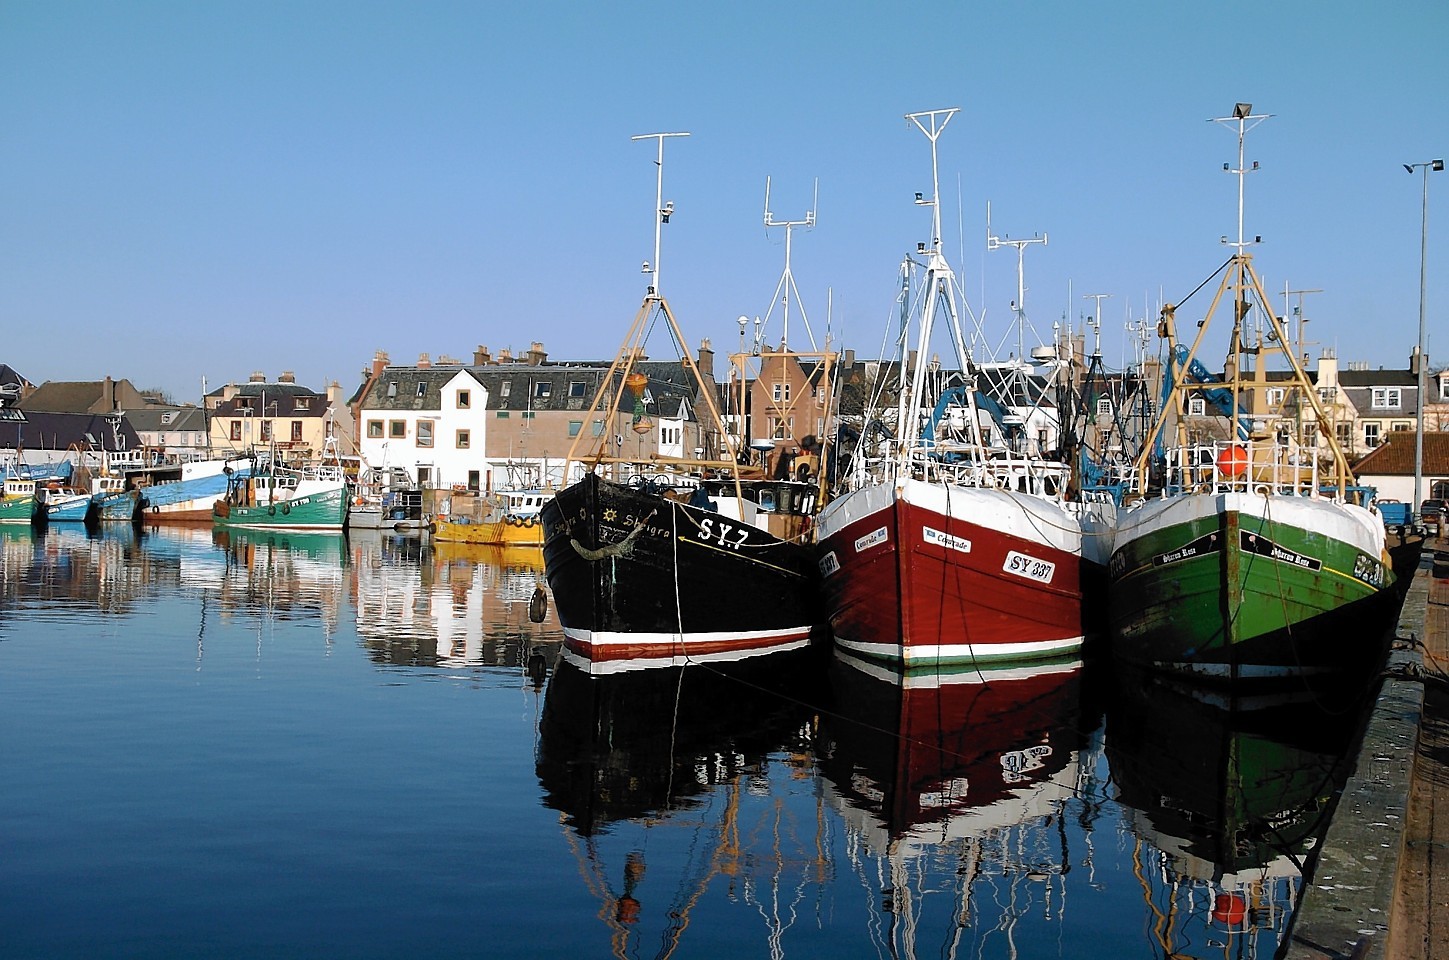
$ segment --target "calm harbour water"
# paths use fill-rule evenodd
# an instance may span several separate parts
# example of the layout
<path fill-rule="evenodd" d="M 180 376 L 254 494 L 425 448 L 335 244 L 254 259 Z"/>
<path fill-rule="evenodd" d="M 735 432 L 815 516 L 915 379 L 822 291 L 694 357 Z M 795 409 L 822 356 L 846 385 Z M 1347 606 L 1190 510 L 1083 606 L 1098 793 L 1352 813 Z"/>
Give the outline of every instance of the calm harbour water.
<path fill-rule="evenodd" d="M 559 656 L 558 622 L 530 623 L 527 602 L 542 574 L 538 556 L 374 535 L 215 535 L 209 530 L 0 530 L 0 957 L 1055 957 L 1272 956 L 1298 895 L 1301 863 L 1324 821 L 1358 722 L 1341 700 L 1309 695 L 1291 704 L 1231 710 L 1149 682 L 1118 682 L 1094 660 L 1008 673 L 899 678 L 831 657 L 593 676 Z"/>

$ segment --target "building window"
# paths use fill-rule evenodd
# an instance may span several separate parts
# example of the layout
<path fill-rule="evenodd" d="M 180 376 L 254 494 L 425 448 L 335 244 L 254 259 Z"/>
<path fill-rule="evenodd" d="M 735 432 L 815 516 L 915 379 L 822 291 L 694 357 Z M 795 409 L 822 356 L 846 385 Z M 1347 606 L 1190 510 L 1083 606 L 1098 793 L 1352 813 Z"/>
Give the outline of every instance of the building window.
<path fill-rule="evenodd" d="M 1352 423 L 1347 421 L 1335 423 L 1334 429 L 1335 437 L 1340 446 L 1347 447 L 1351 445 Z"/>
<path fill-rule="evenodd" d="M 420 381 L 417 385 L 417 391 L 416 396 L 421 398 L 426 396 L 427 392 L 427 387 L 428 385 L 426 381 Z"/>
<path fill-rule="evenodd" d="M 587 385 L 585 381 L 570 381 L 568 395 L 570 398 L 581 399 L 586 397 Z"/>
<path fill-rule="evenodd" d="M 510 412 L 505 410 L 500 410 L 496 412 L 496 419 L 510 419 Z"/>
<path fill-rule="evenodd" d="M 1189 416 L 1200 417 L 1205 416 L 1205 399 L 1197 396 L 1189 399 L 1189 408 L 1188 412 Z"/>
<path fill-rule="evenodd" d="M 425 420 L 419 420 L 416 429 L 416 445 L 419 447 L 433 447 L 433 422 Z"/>
<path fill-rule="evenodd" d="M 391 420 L 389 423 L 389 437 L 395 439 L 405 438 L 407 434 L 406 429 L 406 422 L 402 420 Z"/>
<path fill-rule="evenodd" d="M 591 426 L 591 436 L 595 438 L 604 436 L 604 423 L 602 419 L 595 419 Z"/>
<path fill-rule="evenodd" d="M 164 425 L 171 424 L 175 419 L 178 414 L 174 410 L 169 412 L 164 412 L 161 417 L 161 423 Z"/>
<path fill-rule="evenodd" d="M 269 419 L 262 419 L 260 426 L 260 439 L 265 442 L 272 440 L 272 421 Z"/>
<path fill-rule="evenodd" d="M 775 417 L 770 417 L 771 435 L 771 439 L 780 440 L 788 439 L 792 436 L 794 427 L 793 422 L 793 417 L 787 419 Z"/>
<path fill-rule="evenodd" d="M 1401 389 L 1396 387 L 1373 387 L 1371 393 L 1371 407 L 1377 409 L 1401 409 Z"/>
<path fill-rule="evenodd" d="M 511 381 L 506 380 L 500 383 L 500 397 L 505 399 L 509 397 L 511 393 Z"/>
<path fill-rule="evenodd" d="M 1270 410 L 1279 407 L 1283 402 L 1285 395 L 1285 388 L 1268 388 L 1266 391 L 1266 402 Z"/>
<path fill-rule="evenodd" d="M 390 399 L 396 398 L 398 393 L 398 385 L 397 381 L 390 381 L 385 395 Z"/>
<path fill-rule="evenodd" d="M 253 409 L 253 397 L 237 397 L 237 409 L 245 411 Z"/>
<path fill-rule="evenodd" d="M 240 441 L 242 438 L 242 422 L 239 420 L 232 420 L 230 423 L 230 439 L 234 441 Z"/>
<path fill-rule="evenodd" d="M 368 420 L 366 427 L 366 435 L 368 438 L 379 439 L 383 437 L 383 422 L 380 420 Z"/>
<path fill-rule="evenodd" d="M 304 397 L 294 397 L 294 410 L 299 411 L 305 411 L 310 409 L 310 398 Z"/>
<path fill-rule="evenodd" d="M 426 486 L 432 481 L 432 468 L 429 466 L 417 466 L 417 473 L 419 487 Z"/>
<path fill-rule="evenodd" d="M 298 420 L 291 421 L 290 439 L 293 441 L 301 441 L 303 438 L 303 422 Z"/>
<path fill-rule="evenodd" d="M 1397 421 L 1392 424 L 1392 431 L 1399 432 L 1405 432 L 1412 429 L 1413 423 L 1402 421 Z"/>
<path fill-rule="evenodd" d="M 535 412 L 530 410 L 531 411 L 523 411 L 521 415 L 523 419 L 531 419 L 535 418 L 536 414 Z"/>
<path fill-rule="evenodd" d="M 1439 399 L 1442 401 L 1449 401 L 1449 377 L 1439 379 Z"/>
<path fill-rule="evenodd" d="M 157 444 L 163 448 L 166 444 L 166 433 L 158 433 Z"/>
<path fill-rule="evenodd" d="M 773 385 L 772 398 L 774 402 L 789 402 L 791 397 L 791 385 L 787 382 L 778 382 Z"/>
<path fill-rule="evenodd" d="M 468 449 L 470 446 L 470 431 L 466 429 L 461 429 L 456 431 L 456 447 L 459 449 Z"/>
<path fill-rule="evenodd" d="M 1319 387 L 1317 392 L 1320 403 L 1324 405 L 1332 404 L 1335 391 L 1330 387 Z"/>
<path fill-rule="evenodd" d="M 1108 397 L 1099 397 L 1096 403 L 1096 412 L 1098 416 L 1111 416 L 1112 412 L 1112 400 Z"/>
<path fill-rule="evenodd" d="M 456 397 L 456 405 L 458 409 L 469 409 L 471 402 L 470 390 L 458 390 Z"/>
<path fill-rule="evenodd" d="M 469 490 L 476 491 L 480 489 L 481 475 L 479 470 L 470 470 L 468 473 L 467 486 Z"/>
<path fill-rule="evenodd" d="M 577 437 L 580 433 L 582 428 L 582 420 L 570 420 L 568 424 L 568 436 L 571 438 Z"/>
<path fill-rule="evenodd" d="M 1380 425 L 1375 422 L 1367 422 L 1363 424 L 1364 434 L 1364 441 L 1366 446 L 1370 448 L 1377 447 L 1380 441 Z"/>
<path fill-rule="evenodd" d="M 539 399 L 551 397 L 551 382 L 544 380 L 534 382 L 534 396 Z"/>

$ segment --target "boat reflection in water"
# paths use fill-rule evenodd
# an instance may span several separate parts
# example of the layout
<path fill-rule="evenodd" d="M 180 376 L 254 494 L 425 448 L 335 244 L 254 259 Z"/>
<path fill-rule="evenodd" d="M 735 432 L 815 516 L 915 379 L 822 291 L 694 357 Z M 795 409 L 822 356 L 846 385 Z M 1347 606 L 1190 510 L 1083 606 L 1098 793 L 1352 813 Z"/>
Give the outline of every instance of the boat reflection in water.
<path fill-rule="evenodd" d="M 1060 919 L 1066 905 L 1066 874 L 1070 868 L 1065 805 L 1079 793 L 1085 743 L 1079 732 L 1082 662 L 1078 659 L 976 670 L 955 663 L 939 670 L 902 670 L 837 652 L 829 674 L 837 711 L 823 723 L 821 769 L 848 832 L 846 845 L 875 904 L 868 931 L 880 956 L 976 955 L 997 935 L 1004 940 L 995 949 L 1029 952 L 1040 927 L 1020 922 L 1039 911 L 1043 920 Z"/>
<path fill-rule="evenodd" d="M 574 660 L 561 658 L 548 684 L 540 727 L 537 773 L 545 806 L 559 811 L 561 829 L 616 956 L 671 955 L 694 920 L 693 955 L 722 955 L 736 951 L 763 917 L 761 939 L 777 946 L 802 902 L 825 886 L 830 843 L 820 835 L 827 828 L 812 783 L 813 695 L 819 664 L 805 650 L 727 664 L 697 664 L 592 676 Z"/>
<path fill-rule="evenodd" d="M 1133 866 L 1146 907 L 1150 947 L 1160 956 L 1272 956 L 1285 943 L 1303 885 L 1309 879 L 1337 798 L 1352 768 L 1352 753 L 1362 728 L 1363 683 L 1355 689 L 1311 689 L 1241 700 L 1135 673 L 1123 674 L 1107 713 L 1107 757 L 1134 843 Z"/>
<path fill-rule="evenodd" d="M 76 608 L 92 612 L 123 613 L 147 591 L 147 583 L 135 566 L 142 534 L 129 525 L 105 524 L 88 529 L 80 525 L 61 524 L 36 530 L 24 525 L 0 525 L 0 610 L 56 613 Z"/>
<path fill-rule="evenodd" d="M 536 653 L 550 661 L 562 638 L 562 632 L 547 610 L 541 622 L 530 620 L 530 601 L 543 580 L 541 549 L 424 541 L 417 537 L 373 531 L 352 531 L 350 538 L 352 591 L 356 605 L 358 633 L 373 660 L 386 665 L 456 668 L 525 666 Z M 541 681 L 543 670 L 533 670 Z"/>

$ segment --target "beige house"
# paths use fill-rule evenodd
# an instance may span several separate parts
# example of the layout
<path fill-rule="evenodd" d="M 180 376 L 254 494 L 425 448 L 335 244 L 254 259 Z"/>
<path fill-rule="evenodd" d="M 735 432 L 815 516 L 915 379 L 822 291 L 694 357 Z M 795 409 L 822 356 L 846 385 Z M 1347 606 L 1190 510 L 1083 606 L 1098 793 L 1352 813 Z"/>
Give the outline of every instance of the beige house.
<path fill-rule="evenodd" d="M 274 382 L 269 382 L 263 373 L 257 372 L 245 384 L 230 383 L 206 396 L 205 401 L 209 411 L 211 446 L 218 456 L 275 450 L 279 461 L 298 465 L 318 462 L 327 448 L 327 438 L 336 438 L 335 449 L 339 455 L 356 454 L 356 439 L 352 419 L 347 416 L 340 386 L 334 382 L 323 393 L 298 385 L 290 372 L 285 372 Z"/>

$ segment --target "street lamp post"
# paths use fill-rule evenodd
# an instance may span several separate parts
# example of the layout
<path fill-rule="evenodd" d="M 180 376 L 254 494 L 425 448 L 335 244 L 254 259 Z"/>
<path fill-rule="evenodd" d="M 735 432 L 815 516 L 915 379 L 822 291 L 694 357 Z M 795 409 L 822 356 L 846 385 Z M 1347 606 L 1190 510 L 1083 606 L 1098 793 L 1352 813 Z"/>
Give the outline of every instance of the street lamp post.
<path fill-rule="evenodd" d="M 1416 515 L 1423 501 L 1423 453 L 1425 422 L 1424 417 L 1427 383 L 1426 312 L 1426 272 L 1428 176 L 1429 171 L 1443 171 L 1444 159 L 1435 159 L 1430 161 L 1403 165 L 1407 172 L 1412 174 L 1416 168 L 1423 168 L 1421 231 L 1421 257 L 1417 359 L 1417 410 L 1414 491 L 1411 510 Z"/>

